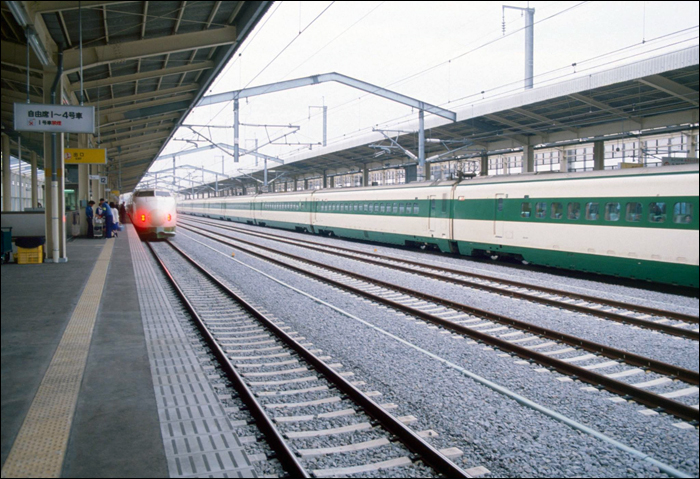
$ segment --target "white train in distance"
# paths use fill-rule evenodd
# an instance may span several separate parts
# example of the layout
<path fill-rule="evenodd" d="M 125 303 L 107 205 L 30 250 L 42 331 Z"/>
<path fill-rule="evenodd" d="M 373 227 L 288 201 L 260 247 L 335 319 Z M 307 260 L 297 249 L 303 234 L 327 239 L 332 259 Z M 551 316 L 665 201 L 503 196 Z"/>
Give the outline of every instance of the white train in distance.
<path fill-rule="evenodd" d="M 169 191 L 164 189 L 142 189 L 134 192 L 128 207 L 128 213 L 132 223 L 139 234 L 146 237 L 165 238 L 173 237 L 176 233 L 177 211 L 175 196 Z"/>

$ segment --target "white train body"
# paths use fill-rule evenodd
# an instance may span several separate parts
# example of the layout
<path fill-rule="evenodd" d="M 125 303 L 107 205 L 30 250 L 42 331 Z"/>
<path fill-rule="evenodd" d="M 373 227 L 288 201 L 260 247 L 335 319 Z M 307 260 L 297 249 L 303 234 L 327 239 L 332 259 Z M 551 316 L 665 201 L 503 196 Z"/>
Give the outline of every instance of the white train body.
<path fill-rule="evenodd" d="M 392 244 L 427 246 L 454 253 L 513 258 L 531 263 L 694 287 L 698 287 L 699 242 L 698 227 L 698 165 L 575 173 L 559 173 L 477 178 L 460 182 L 443 181 L 395 186 L 337 189 L 185 201 L 179 207 L 182 212 L 248 223 Z"/>
<path fill-rule="evenodd" d="M 154 236 L 158 238 L 167 238 L 175 235 L 177 219 L 177 207 L 175 198 L 170 191 L 162 189 L 145 189 L 138 190 L 133 193 L 129 209 L 129 213 L 132 223 L 139 233 L 145 235 Z"/>

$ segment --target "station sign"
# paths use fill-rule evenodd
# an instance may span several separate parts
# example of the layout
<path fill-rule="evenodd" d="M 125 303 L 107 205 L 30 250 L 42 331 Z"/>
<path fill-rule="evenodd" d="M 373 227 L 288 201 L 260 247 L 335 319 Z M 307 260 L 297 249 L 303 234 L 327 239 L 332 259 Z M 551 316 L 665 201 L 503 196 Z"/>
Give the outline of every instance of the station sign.
<path fill-rule="evenodd" d="M 65 164 L 106 164 L 107 160 L 106 149 L 90 149 L 68 148 L 64 148 L 64 160 Z"/>
<path fill-rule="evenodd" d="M 14 103 L 14 130 L 19 131 L 69 133 L 95 133 L 95 108 L 82 106 L 23 103 Z"/>

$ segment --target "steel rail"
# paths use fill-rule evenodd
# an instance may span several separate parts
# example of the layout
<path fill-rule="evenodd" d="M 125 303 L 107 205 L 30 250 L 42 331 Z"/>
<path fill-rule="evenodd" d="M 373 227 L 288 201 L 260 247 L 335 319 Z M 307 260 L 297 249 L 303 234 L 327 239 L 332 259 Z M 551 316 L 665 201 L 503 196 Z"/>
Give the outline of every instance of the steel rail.
<path fill-rule="evenodd" d="M 256 421 L 257 426 L 265 436 L 270 446 L 275 452 L 278 459 L 292 477 L 299 477 L 308 478 L 312 477 L 299 462 L 294 452 L 290 449 L 264 408 L 257 400 L 240 375 L 231 363 L 222 347 L 218 343 L 205 324 L 162 260 L 155 251 L 150 243 L 146 243 L 180 299 L 188 311 L 198 329 L 221 365 L 227 377 L 232 383 L 241 400 L 246 404 L 248 410 Z"/>
<path fill-rule="evenodd" d="M 412 315 L 442 326 L 503 350 L 550 367 L 562 373 L 606 389 L 621 396 L 632 398 L 639 403 L 652 408 L 659 408 L 679 418 L 690 421 L 698 421 L 700 417 L 698 410 L 686 405 L 583 368 L 489 335 L 439 317 L 351 286 L 274 259 L 232 243 L 233 241 L 242 242 L 267 251 L 379 286 L 439 304 L 493 321 L 508 325 L 609 357 L 616 359 L 697 385 L 700 377 L 696 372 L 631 353 L 592 342 L 563 333 L 543 328 L 511 318 L 419 292 L 397 285 L 336 268 L 301 257 L 237 239 L 231 241 L 218 238 L 212 235 L 195 231 L 204 236 L 270 262 L 312 277 Z"/>
<path fill-rule="evenodd" d="M 515 287 L 539 291 L 549 294 L 566 297 L 649 315 L 674 319 L 692 324 L 700 324 L 700 318 L 696 316 L 608 299 L 511 280 L 434 265 L 406 259 L 398 259 L 390 256 L 377 254 L 334 245 L 330 245 L 313 241 L 303 241 L 310 245 L 336 249 L 388 261 L 400 262 L 414 266 L 421 267 L 482 280 L 496 282 Z M 528 300 L 601 317 L 619 322 L 634 324 L 638 326 L 661 331 L 674 335 L 696 340 L 700 339 L 700 333 L 627 316 L 619 313 L 602 311 L 598 309 L 535 296 L 515 291 L 507 290 L 488 285 L 471 282 L 448 277 L 440 276 L 439 279 L 516 298 Z M 256 232 L 228 225 L 221 225 L 197 218 L 195 221 L 255 236 L 272 238 L 276 241 L 291 243 L 302 242 L 302 240 L 292 240 L 276 234 Z M 431 273 L 407 269 L 397 265 L 375 262 L 375 264 L 434 277 Z M 339 254 L 337 255 L 370 262 L 360 258 Z"/>
<path fill-rule="evenodd" d="M 447 477 L 456 478 L 472 478 L 468 474 L 426 441 L 379 405 L 306 348 L 271 321 L 252 305 L 242 298 L 185 252 L 171 242 L 167 243 L 193 266 L 211 281 L 224 293 L 236 301 L 252 316 L 266 327 L 278 338 L 310 364 L 332 384 L 363 408 L 365 412 L 384 428 L 399 439 L 408 449 L 419 456 L 421 460 L 434 469 Z M 285 442 L 284 453 L 288 450 Z M 225 355 L 219 346 L 221 353 Z"/>

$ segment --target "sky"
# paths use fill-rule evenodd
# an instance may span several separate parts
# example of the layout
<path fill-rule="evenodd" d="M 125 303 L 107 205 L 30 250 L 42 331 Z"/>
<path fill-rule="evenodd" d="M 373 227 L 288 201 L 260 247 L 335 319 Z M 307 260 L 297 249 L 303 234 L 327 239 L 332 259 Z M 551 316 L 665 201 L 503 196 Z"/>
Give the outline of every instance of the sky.
<path fill-rule="evenodd" d="M 560 2 L 556 1 L 512 2 L 318 2 L 275 2 L 216 80 L 207 95 L 321 74 L 335 72 L 454 111 L 523 90 L 525 21 L 519 10 L 505 10 L 505 34 L 503 30 L 503 5 L 534 8 L 534 87 L 548 85 L 698 44 L 699 1 Z M 287 136 L 261 148 L 260 152 L 291 162 L 302 154 L 322 151 L 322 106 L 328 106 L 328 144 L 332 145 L 372 133 L 373 128 L 400 129 L 419 115 L 407 106 L 332 82 L 248 98 L 240 101 L 241 148 L 248 149 L 289 132 Z M 229 127 L 225 128 L 196 128 L 200 133 L 218 142 L 233 144 L 233 105 L 229 102 L 195 108 L 183 123 Z M 235 176 L 260 169 L 253 156 L 243 156 L 240 163 L 216 148 L 207 152 L 178 157 L 176 165 L 193 165 Z M 195 148 L 192 142 L 170 140 L 163 155 Z M 178 140 L 195 140 L 196 134 L 182 128 L 173 137 Z M 156 161 L 149 171 L 173 167 L 171 159 Z M 205 175 L 205 181 L 213 181 L 213 175 Z"/>

